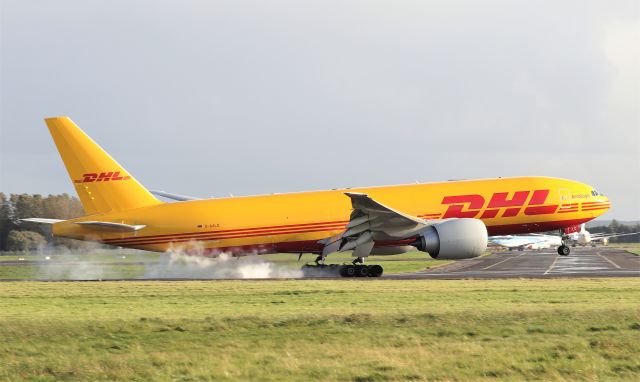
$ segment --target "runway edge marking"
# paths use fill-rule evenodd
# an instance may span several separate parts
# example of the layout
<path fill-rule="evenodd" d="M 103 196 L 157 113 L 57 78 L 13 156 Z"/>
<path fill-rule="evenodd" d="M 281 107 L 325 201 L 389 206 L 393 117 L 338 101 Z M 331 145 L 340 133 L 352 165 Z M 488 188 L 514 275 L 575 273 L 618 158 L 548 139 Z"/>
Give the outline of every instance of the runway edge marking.
<path fill-rule="evenodd" d="M 557 256 L 552 263 L 548 269 L 543 274 L 543 275 L 547 275 L 554 267 L 559 258 L 559 256 Z"/>
<path fill-rule="evenodd" d="M 482 270 L 486 270 L 491 268 L 502 263 L 506 262 L 506 261 L 518 258 L 522 256 L 527 253 L 525 253 L 505 259 L 498 262 L 482 269 Z"/>
<path fill-rule="evenodd" d="M 622 269 L 622 267 L 621 267 L 615 263 L 613 261 L 602 255 L 600 251 L 599 251 L 595 253 L 597 255 L 611 264 L 618 269 Z"/>

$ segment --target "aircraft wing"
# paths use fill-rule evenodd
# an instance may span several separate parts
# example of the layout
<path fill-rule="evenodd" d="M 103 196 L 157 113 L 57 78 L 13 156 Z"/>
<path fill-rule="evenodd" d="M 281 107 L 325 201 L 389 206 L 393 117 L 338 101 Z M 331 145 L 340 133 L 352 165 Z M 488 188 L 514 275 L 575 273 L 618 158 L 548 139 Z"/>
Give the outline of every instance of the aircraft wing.
<path fill-rule="evenodd" d="M 516 248 L 538 243 L 545 240 L 542 238 L 534 240 L 532 239 L 528 240 L 524 240 L 516 236 L 509 238 L 499 238 L 493 237 L 488 240 L 493 244 L 507 248 Z"/>
<path fill-rule="evenodd" d="M 351 199 L 352 211 L 348 225 L 343 233 L 322 241 L 325 245 L 323 255 L 338 251 L 354 250 L 354 257 L 368 256 L 374 245 L 374 240 L 400 239 L 410 237 L 433 223 L 393 209 L 376 201 L 366 194 L 348 192 L 344 194 Z"/>
<path fill-rule="evenodd" d="M 640 232 L 636 232 L 632 233 L 617 233 L 599 236 L 591 236 L 591 241 L 595 241 L 607 239 L 615 237 L 627 236 L 632 235 L 640 234 Z"/>

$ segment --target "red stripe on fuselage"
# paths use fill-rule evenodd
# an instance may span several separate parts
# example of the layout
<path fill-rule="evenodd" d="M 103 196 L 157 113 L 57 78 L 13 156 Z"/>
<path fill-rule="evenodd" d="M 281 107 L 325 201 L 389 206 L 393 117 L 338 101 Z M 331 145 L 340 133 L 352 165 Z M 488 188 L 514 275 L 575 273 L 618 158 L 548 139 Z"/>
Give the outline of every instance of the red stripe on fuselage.
<path fill-rule="evenodd" d="M 553 221 L 532 223 L 512 224 L 488 226 L 487 229 L 489 236 L 532 233 L 548 231 L 578 225 L 593 219 L 591 216 L 587 218 Z"/>
<path fill-rule="evenodd" d="M 134 246 L 152 244 L 158 244 L 174 242 L 204 241 L 228 239 L 253 237 L 262 236 L 269 236 L 286 234 L 331 231 L 339 229 L 344 229 L 344 225 L 339 226 L 322 226 L 310 228 L 302 228 L 286 230 L 256 231 L 249 233 L 240 233 L 221 235 L 217 235 L 213 234 L 205 236 L 191 237 L 170 237 L 153 239 L 141 241 L 111 241 L 106 244 L 126 246 Z"/>
<path fill-rule="evenodd" d="M 211 231 L 203 232 L 195 232 L 179 233 L 156 235 L 141 236 L 122 238 L 113 238 L 104 240 L 105 243 L 109 243 L 113 241 L 144 241 L 154 239 L 173 237 L 173 238 L 180 237 L 195 237 L 216 234 L 226 234 L 265 231 L 273 231 L 289 229 L 309 228 L 323 226 L 345 226 L 349 221 L 336 221 L 334 222 L 329 222 L 311 223 L 290 225 L 258 227 L 250 228 Z"/>

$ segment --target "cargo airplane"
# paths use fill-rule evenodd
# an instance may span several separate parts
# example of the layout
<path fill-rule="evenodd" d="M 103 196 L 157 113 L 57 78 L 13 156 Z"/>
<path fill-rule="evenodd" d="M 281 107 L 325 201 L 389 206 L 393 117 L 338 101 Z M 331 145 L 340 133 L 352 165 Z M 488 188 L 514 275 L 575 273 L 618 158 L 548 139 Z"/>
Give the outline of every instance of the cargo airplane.
<path fill-rule="evenodd" d="M 337 266 L 343 276 L 380 276 L 384 270 L 378 265 L 364 265 L 364 259 L 370 255 L 392 255 L 418 249 L 437 259 L 460 259 L 480 256 L 487 248 L 488 235 L 504 235 L 559 230 L 586 222 L 606 212 L 611 206 L 607 197 L 594 194 L 592 187 L 576 181 L 547 177 L 518 177 L 401 185 L 196 200 L 186 198 L 174 203 L 162 203 L 67 117 L 54 117 L 45 120 L 86 213 L 83 217 L 67 220 L 32 218 L 26 221 L 51 224 L 53 236 L 96 241 L 111 245 L 153 251 L 165 251 L 180 245 L 187 251 L 194 243 L 208 254 L 230 253 L 234 255 L 278 253 L 312 253 L 317 255 L 316 266 L 325 266 L 325 257 L 333 252 L 353 251 L 354 263 Z M 558 248 L 558 254 L 569 255 L 570 249 L 564 242 Z"/>
<path fill-rule="evenodd" d="M 528 249 L 540 250 L 562 245 L 562 237 L 557 235 L 531 234 L 529 235 L 518 235 L 496 236 L 491 237 L 489 241 L 491 244 L 503 247 L 510 251 L 514 249 L 521 251 Z"/>
<path fill-rule="evenodd" d="M 626 233 L 613 233 L 609 234 L 603 233 L 591 233 L 587 231 L 584 223 L 577 227 L 572 227 L 568 230 L 565 230 L 563 236 L 544 234 L 514 235 L 500 236 L 491 236 L 488 243 L 506 248 L 510 250 L 516 249 L 520 251 L 527 249 L 532 249 L 536 250 L 545 249 L 562 245 L 563 238 L 565 243 L 574 247 L 578 245 L 583 246 L 590 245 L 594 247 L 599 242 L 606 246 L 610 238 L 640 234 L 640 232 Z"/>

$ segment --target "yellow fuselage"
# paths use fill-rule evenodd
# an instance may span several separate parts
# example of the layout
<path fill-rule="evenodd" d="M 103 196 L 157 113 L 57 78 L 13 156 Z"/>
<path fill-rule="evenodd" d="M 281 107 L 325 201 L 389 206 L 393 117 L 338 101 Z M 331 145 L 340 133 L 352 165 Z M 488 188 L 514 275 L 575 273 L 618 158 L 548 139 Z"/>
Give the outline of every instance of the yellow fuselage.
<path fill-rule="evenodd" d="M 322 245 L 318 241 L 343 231 L 351 212 L 350 199 L 344 195 L 345 191 L 366 193 L 376 201 L 403 213 L 429 220 L 462 217 L 480 218 L 484 222 L 490 235 L 516 234 L 553 230 L 581 224 L 605 213 L 611 204 L 605 196 L 592 194 L 593 188 L 585 184 L 563 179 L 543 177 L 516 177 L 506 178 L 348 189 L 188 201 L 153 205 L 112 213 L 97 214 L 55 224 L 53 228 L 54 235 L 79 239 L 92 239 L 114 245 L 162 252 L 177 246 L 198 247 L 208 252 L 257 253 L 289 252 L 293 253 L 322 252 Z M 84 227 L 74 222 L 95 220 L 147 226 L 140 231 L 123 233 Z M 407 244 L 406 240 L 397 245 Z"/>

